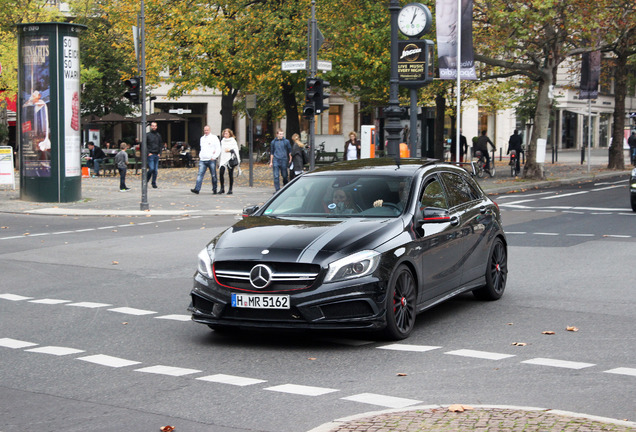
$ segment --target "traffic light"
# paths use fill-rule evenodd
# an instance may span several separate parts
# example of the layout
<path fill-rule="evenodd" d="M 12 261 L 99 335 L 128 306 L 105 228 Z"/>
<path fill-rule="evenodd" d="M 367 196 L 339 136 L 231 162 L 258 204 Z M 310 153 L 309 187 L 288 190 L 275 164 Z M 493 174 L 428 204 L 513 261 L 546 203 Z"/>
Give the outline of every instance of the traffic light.
<path fill-rule="evenodd" d="M 140 87 L 141 81 L 140 77 L 132 77 L 128 79 L 123 83 L 129 88 L 124 94 L 124 98 L 125 97 L 130 100 L 131 103 L 136 104 L 140 104 Z"/>
<path fill-rule="evenodd" d="M 303 114 L 304 118 L 309 119 L 313 118 L 315 115 L 315 110 L 313 104 L 306 104 L 303 109 Z"/>
<path fill-rule="evenodd" d="M 329 109 L 329 102 L 324 100 L 330 97 L 329 89 L 330 83 L 321 79 L 320 79 L 319 94 L 318 99 L 316 103 L 316 113 L 319 114 Z"/>
<path fill-rule="evenodd" d="M 317 78 L 306 78 L 306 89 L 305 98 L 306 104 L 314 104 L 317 100 L 319 92 L 321 87 L 321 81 Z"/>

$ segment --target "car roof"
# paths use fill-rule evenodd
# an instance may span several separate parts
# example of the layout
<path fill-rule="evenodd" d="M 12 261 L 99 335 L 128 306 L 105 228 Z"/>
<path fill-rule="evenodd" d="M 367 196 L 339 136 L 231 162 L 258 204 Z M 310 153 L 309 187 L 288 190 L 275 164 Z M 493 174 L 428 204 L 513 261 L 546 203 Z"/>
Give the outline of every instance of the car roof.
<path fill-rule="evenodd" d="M 440 164 L 441 162 L 435 159 L 417 159 L 413 158 L 405 159 L 397 159 L 387 157 L 382 158 L 366 159 L 359 159 L 351 161 L 337 162 L 314 169 L 310 174 L 324 174 L 331 173 L 360 175 L 371 174 L 367 171 L 373 170 L 377 174 L 387 175 L 404 176 L 404 175 L 411 176 L 422 167 Z"/>
<path fill-rule="evenodd" d="M 367 175 L 374 173 L 389 176 L 413 176 L 417 171 L 426 167 L 448 167 L 453 169 L 457 169 L 456 165 L 449 164 L 435 159 L 419 158 L 402 158 L 398 159 L 387 157 L 381 158 L 363 159 L 333 163 L 329 165 L 318 167 L 309 173 L 313 175 L 330 174 L 335 174 Z"/>

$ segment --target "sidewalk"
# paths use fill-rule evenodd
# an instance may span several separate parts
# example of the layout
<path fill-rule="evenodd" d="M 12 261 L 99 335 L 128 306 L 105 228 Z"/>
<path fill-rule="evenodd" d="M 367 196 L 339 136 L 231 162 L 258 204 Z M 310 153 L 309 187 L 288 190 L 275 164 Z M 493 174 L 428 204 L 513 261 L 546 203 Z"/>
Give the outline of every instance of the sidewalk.
<path fill-rule="evenodd" d="M 147 194 L 148 211 L 141 211 L 141 175 L 127 174 L 127 184 L 132 190 L 125 193 L 119 192 L 119 176 L 82 178 L 82 200 L 68 203 L 45 203 L 19 200 L 19 177 L 16 172 L 16 189 L 0 188 L 0 213 L 24 213 L 58 215 L 114 215 L 145 215 L 239 215 L 246 206 L 262 203 L 271 197 L 274 192 L 271 169 L 266 165 L 254 164 L 253 187 L 249 187 L 249 166 L 244 162 L 242 174 L 235 181 L 233 195 L 212 195 L 209 172 L 206 177 L 200 195 L 195 195 L 190 192 L 196 181 L 197 168 L 182 168 L 160 169 L 158 176 L 158 190 L 148 187 Z M 552 165 L 550 155 L 545 164 L 546 181 L 530 181 L 519 178 L 511 178 L 507 160 L 496 161 L 496 177 L 477 179 L 486 192 L 491 194 L 576 183 L 620 176 L 629 177 L 629 168 L 622 172 L 607 170 L 607 150 L 595 150 L 591 158 L 590 173 L 586 164 L 580 164 L 580 151 L 562 151 L 559 155 L 559 162 Z"/>

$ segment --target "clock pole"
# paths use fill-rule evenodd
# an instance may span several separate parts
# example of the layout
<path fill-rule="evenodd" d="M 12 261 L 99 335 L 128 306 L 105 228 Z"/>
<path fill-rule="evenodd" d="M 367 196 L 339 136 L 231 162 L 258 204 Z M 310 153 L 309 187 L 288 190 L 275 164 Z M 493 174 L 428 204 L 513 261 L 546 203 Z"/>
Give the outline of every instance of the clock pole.
<path fill-rule="evenodd" d="M 400 7 L 398 0 L 390 0 L 389 10 L 391 15 L 391 67 L 390 82 L 389 105 L 384 109 L 386 120 L 385 125 L 385 129 L 387 133 L 388 148 L 385 149 L 386 154 L 397 159 L 400 157 L 399 150 L 401 125 L 400 120 L 403 113 L 403 108 L 399 106 L 398 56 L 398 28 L 397 24 Z"/>

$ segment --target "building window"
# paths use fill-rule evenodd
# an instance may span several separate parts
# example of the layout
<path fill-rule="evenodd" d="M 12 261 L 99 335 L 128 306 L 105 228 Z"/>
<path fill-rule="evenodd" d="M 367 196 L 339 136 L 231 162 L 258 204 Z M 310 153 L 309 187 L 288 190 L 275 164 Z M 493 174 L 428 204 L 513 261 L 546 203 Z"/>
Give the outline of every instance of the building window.
<path fill-rule="evenodd" d="M 329 117 L 328 134 L 333 135 L 342 135 L 342 117 L 343 105 L 330 105 L 328 113 Z"/>

